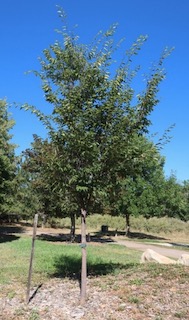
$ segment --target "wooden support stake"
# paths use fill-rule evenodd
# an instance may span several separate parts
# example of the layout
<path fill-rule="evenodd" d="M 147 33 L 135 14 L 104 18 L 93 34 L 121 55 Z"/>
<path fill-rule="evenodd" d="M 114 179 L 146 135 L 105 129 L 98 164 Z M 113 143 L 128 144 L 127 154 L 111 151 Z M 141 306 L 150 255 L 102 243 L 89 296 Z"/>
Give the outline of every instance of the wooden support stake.
<path fill-rule="evenodd" d="M 28 277 L 27 287 L 26 298 L 26 303 L 28 304 L 30 300 L 30 289 L 31 285 L 32 269 L 34 253 L 34 247 L 36 235 L 38 220 L 38 214 L 35 214 L 33 228 L 32 245 L 31 252 L 30 261 Z"/>
<path fill-rule="evenodd" d="M 81 239 L 82 257 L 81 276 L 81 291 L 80 304 L 83 305 L 85 304 L 86 300 L 86 294 L 87 276 L 87 261 L 86 242 L 86 214 L 87 214 L 86 210 L 82 209 L 81 210 Z"/>

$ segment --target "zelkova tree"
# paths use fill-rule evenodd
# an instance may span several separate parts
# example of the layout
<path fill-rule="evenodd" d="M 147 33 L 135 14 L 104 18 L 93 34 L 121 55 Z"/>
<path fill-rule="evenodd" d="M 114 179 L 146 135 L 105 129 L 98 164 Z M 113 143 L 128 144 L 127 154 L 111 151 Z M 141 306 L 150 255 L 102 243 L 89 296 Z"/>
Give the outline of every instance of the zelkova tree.
<path fill-rule="evenodd" d="M 16 161 L 14 152 L 15 146 L 11 141 L 12 136 L 10 132 L 15 122 L 10 118 L 6 102 L 4 100 L 0 100 L 0 222 L 3 217 L 7 217 L 7 216 L 12 210 L 14 202 L 14 180 L 16 172 Z"/>
<path fill-rule="evenodd" d="M 88 46 L 80 45 L 78 38 L 64 28 L 61 33 L 62 41 L 57 41 L 48 49 L 44 49 L 44 56 L 41 60 L 41 72 L 34 72 L 40 77 L 46 101 L 52 105 L 52 112 L 51 116 L 44 115 L 34 107 L 26 104 L 22 108 L 29 109 L 41 119 L 48 129 L 50 139 L 56 147 L 57 156 L 51 165 L 51 184 L 76 203 L 81 210 L 82 256 L 81 289 L 81 303 L 85 303 L 86 295 L 86 217 L 91 207 L 108 199 L 111 192 L 115 192 L 121 177 L 126 177 L 135 158 L 132 153 L 131 147 L 133 136 L 142 135 L 147 132 L 150 121 L 148 117 L 158 102 L 157 96 L 159 84 L 165 77 L 162 67 L 165 57 L 169 54 L 168 49 L 164 52 L 156 66 L 154 66 L 146 82 L 146 86 L 143 92 L 137 95 L 131 86 L 133 78 L 138 70 L 132 70 L 131 65 L 133 57 L 137 54 L 147 37 L 140 36 L 127 53 L 125 58 L 115 72 L 112 72 L 113 56 L 116 46 L 113 40 L 116 28 L 114 25 L 110 30 L 97 36 L 95 44 Z"/>

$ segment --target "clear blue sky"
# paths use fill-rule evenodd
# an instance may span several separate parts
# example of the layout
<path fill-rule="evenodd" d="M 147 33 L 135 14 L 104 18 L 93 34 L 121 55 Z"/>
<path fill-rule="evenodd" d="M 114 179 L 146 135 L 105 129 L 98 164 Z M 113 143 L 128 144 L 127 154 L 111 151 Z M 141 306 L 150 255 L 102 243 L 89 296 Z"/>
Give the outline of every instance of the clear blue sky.
<path fill-rule="evenodd" d="M 123 49 L 128 49 L 130 44 L 141 34 L 149 36 L 148 40 L 139 56 L 139 62 L 146 73 L 151 62 L 156 61 L 165 46 L 175 47 L 174 51 L 167 60 L 165 65 L 167 74 L 166 80 L 161 85 L 159 96 L 161 101 L 152 115 L 153 126 L 151 127 L 152 132 L 157 132 L 161 135 L 168 126 L 175 123 L 176 125 L 172 132 L 173 139 L 161 152 L 166 158 L 165 172 L 168 177 L 173 170 L 179 180 L 189 179 L 189 148 L 188 144 L 189 130 L 189 104 L 188 100 L 189 84 L 188 76 L 189 72 L 188 54 L 189 50 L 189 39 L 188 35 L 189 25 L 189 0 L 134 0 L 130 1 L 122 0 L 42 0 L 1 0 L 0 11 L 0 39 L 1 43 L 0 58 L 0 98 L 6 98 L 8 102 L 27 103 L 33 104 L 45 112 L 45 105 L 39 80 L 33 75 L 24 75 L 27 70 L 39 70 L 38 57 L 42 55 L 42 51 L 55 41 L 59 37 L 54 30 L 61 27 L 61 23 L 58 17 L 56 5 L 60 5 L 67 13 L 69 25 L 73 26 L 78 24 L 77 32 L 81 42 L 88 43 L 99 30 L 106 30 L 113 22 L 119 22 L 116 39 L 125 38 Z M 14 142 L 19 145 L 17 153 L 29 146 L 34 133 L 44 136 L 45 132 L 40 123 L 29 113 L 11 108 L 16 124 L 13 130 Z"/>

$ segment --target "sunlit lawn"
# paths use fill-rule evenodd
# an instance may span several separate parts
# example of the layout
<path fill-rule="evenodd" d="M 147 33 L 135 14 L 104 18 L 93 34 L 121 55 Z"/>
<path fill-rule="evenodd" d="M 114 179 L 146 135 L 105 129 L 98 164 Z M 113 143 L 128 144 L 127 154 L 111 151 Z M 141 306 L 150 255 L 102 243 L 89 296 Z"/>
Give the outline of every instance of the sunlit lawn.
<path fill-rule="evenodd" d="M 149 277 L 155 277 L 160 274 L 167 279 L 168 277 L 175 278 L 173 277 L 188 279 L 189 275 L 186 270 L 179 266 L 165 266 L 156 264 L 142 265 L 140 263 L 141 252 L 119 245 L 112 243 L 97 243 L 87 243 L 87 252 L 88 276 L 98 278 L 102 276 L 115 275 L 121 274 L 126 276 L 131 275 L 135 276 L 138 273 L 142 274 L 147 272 Z M 81 248 L 79 244 L 74 244 L 56 241 L 36 240 L 35 244 L 34 261 L 33 265 L 32 282 L 34 286 L 44 282 L 53 277 L 63 278 L 80 279 L 81 259 Z M 15 238 L 13 241 L 5 241 L 0 243 L 0 289 L 1 293 L 7 285 L 26 286 L 27 281 L 32 241 L 30 236 L 23 236 Z"/>
<path fill-rule="evenodd" d="M 79 244 L 70 244 L 58 242 L 50 242 L 43 240 L 35 240 L 35 247 L 32 280 L 39 282 L 54 276 L 59 277 L 79 277 L 81 261 L 81 249 Z M 139 263 L 141 253 L 128 249 L 124 246 L 113 244 L 100 244 L 90 244 L 87 246 L 88 260 L 88 275 L 95 276 L 116 273 L 122 269 L 127 268 Z M 29 265 L 31 246 L 31 238 L 22 236 L 16 240 L 4 242 L 0 243 L 0 284 L 7 284 L 12 281 L 21 282 L 22 284 L 27 282 L 27 278 Z"/>
<path fill-rule="evenodd" d="M 178 297 L 182 303 L 182 307 L 177 314 L 179 316 L 185 314 L 187 317 L 187 311 L 184 306 L 188 304 L 188 298 L 187 291 L 189 280 L 189 267 L 177 265 L 139 264 L 141 252 L 113 243 L 102 243 L 98 242 L 88 243 L 87 249 L 88 263 L 88 273 L 90 286 L 94 288 L 99 288 L 103 291 L 119 298 L 124 304 L 128 304 L 140 313 L 137 306 L 145 306 L 141 312 L 140 319 L 145 319 L 145 312 L 151 312 L 152 304 L 148 302 L 152 291 L 158 303 L 162 303 L 162 288 L 166 290 L 168 296 L 176 301 Z M 79 286 L 81 263 L 81 248 L 79 244 L 73 244 L 59 241 L 55 239 L 50 241 L 37 239 L 35 243 L 35 248 L 31 292 L 35 291 L 40 285 L 47 282 L 54 286 L 56 282 L 54 279 L 58 278 L 62 281 L 76 280 L 71 282 L 77 289 Z M 24 303 L 25 299 L 32 240 L 30 236 L 23 235 L 19 236 L 14 235 L 11 242 L 11 238 L 1 238 L 0 247 L 0 299 L 8 298 L 10 301 L 15 297 Z M 21 309 L 24 319 L 35 319 L 33 318 L 27 318 L 27 307 Z M 158 309 L 155 311 L 158 316 Z M 184 288 L 180 292 L 180 287 Z M 120 308 L 120 312 L 125 311 Z"/>

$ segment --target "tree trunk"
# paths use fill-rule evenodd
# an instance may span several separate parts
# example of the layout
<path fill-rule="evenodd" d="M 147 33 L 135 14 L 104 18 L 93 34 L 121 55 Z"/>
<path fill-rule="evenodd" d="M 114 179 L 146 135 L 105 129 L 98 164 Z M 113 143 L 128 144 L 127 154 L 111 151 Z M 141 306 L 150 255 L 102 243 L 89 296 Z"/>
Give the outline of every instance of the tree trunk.
<path fill-rule="evenodd" d="M 130 216 L 127 212 L 126 214 L 126 232 L 125 234 L 128 238 L 130 234 Z"/>
<path fill-rule="evenodd" d="M 41 228 L 44 229 L 47 221 L 47 215 L 43 213 L 41 216 L 42 217 L 42 221 Z"/>
<path fill-rule="evenodd" d="M 70 236 L 70 240 L 72 243 L 75 239 L 75 214 L 73 213 L 70 218 L 71 218 L 71 225 Z"/>
<path fill-rule="evenodd" d="M 87 262 L 86 243 L 86 215 L 87 213 L 85 209 L 81 209 L 81 240 L 82 256 L 81 275 L 81 296 L 80 301 L 81 305 L 84 305 L 86 301 L 86 292 L 87 274 Z"/>

